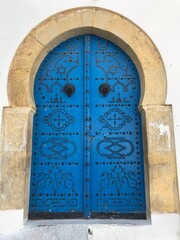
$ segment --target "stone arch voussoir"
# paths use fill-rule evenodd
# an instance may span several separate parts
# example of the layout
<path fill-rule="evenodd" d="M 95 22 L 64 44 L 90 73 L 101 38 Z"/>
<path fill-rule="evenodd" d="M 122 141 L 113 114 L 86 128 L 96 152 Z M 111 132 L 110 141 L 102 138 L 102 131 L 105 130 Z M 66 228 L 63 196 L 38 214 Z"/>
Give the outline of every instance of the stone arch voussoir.
<path fill-rule="evenodd" d="M 49 51 L 57 45 L 68 38 L 83 34 L 95 34 L 105 38 L 113 42 L 118 46 L 124 49 L 130 56 L 134 62 L 139 72 L 141 84 L 141 96 L 140 105 L 160 105 L 165 103 L 166 95 L 166 75 L 163 62 L 159 52 L 153 42 L 144 31 L 132 22 L 123 16 L 114 12 L 105 9 L 93 7 L 84 7 L 61 12 L 54 15 L 45 20 L 32 30 L 20 45 L 14 57 L 9 71 L 8 80 L 8 95 L 10 106 L 25 107 L 35 107 L 33 95 L 33 87 L 35 74 L 42 60 Z"/>

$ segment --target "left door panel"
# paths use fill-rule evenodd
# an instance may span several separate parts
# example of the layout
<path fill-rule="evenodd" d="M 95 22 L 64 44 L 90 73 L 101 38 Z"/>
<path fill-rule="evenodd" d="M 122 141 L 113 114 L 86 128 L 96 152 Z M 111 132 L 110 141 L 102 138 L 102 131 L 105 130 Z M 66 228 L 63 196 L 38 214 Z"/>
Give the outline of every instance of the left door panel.
<path fill-rule="evenodd" d="M 40 66 L 36 76 L 34 87 L 35 101 L 37 109 L 34 119 L 33 136 L 33 145 L 31 171 L 30 202 L 29 207 L 29 219 L 52 218 L 79 218 L 83 217 L 83 143 L 83 114 L 83 93 L 84 89 L 83 82 L 83 37 L 77 37 L 64 42 L 52 50 L 45 58 Z M 71 96 L 65 95 L 64 88 L 68 83 L 74 86 L 74 92 Z"/>

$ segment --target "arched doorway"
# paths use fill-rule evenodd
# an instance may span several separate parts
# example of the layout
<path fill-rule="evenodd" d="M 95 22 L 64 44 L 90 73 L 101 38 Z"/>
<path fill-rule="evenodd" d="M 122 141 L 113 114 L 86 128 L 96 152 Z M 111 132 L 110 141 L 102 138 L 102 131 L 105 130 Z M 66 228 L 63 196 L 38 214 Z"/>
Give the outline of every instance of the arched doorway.
<path fill-rule="evenodd" d="M 31 173 L 31 185 L 29 217 L 33 219 L 46 218 L 146 218 L 143 150 L 142 137 L 141 117 L 138 108 L 140 93 L 140 81 L 138 72 L 131 58 L 120 48 L 108 40 L 92 35 L 85 35 L 72 38 L 60 44 L 50 51 L 41 64 L 36 75 L 34 89 L 35 101 L 37 109 L 34 119 L 33 134 L 33 143 Z"/>
<path fill-rule="evenodd" d="M 1 209 L 5 210 L 14 209 L 22 209 L 24 219 L 28 218 L 30 178 L 30 170 L 32 155 L 32 136 L 33 116 L 36 110 L 34 99 L 33 87 L 35 76 L 40 64 L 49 51 L 53 49 L 58 44 L 68 39 L 85 34 L 94 34 L 105 38 L 114 43 L 121 48 L 128 54 L 135 64 L 138 70 L 141 86 L 141 93 L 139 107 L 142 116 L 143 144 L 145 162 L 145 182 L 147 214 L 149 219 L 151 212 L 157 212 L 162 213 L 167 212 L 171 213 L 178 212 L 179 207 L 178 196 L 176 165 L 173 128 L 172 111 L 172 106 L 165 104 L 167 82 L 163 61 L 157 48 L 150 38 L 143 30 L 130 20 L 118 13 L 106 9 L 95 7 L 83 7 L 60 12 L 54 15 L 45 20 L 34 28 L 26 37 L 17 50 L 11 64 L 8 77 L 8 92 L 9 106 L 3 108 L 2 131 L 2 157 L 1 166 L 2 172 L 1 177 L 1 181 L 3 192 L 0 196 L 0 201 Z M 164 131 L 163 125 L 165 126 L 168 131 Z"/>

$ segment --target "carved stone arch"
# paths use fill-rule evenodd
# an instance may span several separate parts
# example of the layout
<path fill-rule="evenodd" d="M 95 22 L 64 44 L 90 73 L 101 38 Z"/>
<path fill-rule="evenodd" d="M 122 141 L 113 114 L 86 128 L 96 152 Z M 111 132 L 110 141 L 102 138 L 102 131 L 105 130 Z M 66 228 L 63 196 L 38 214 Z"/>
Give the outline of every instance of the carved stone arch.
<path fill-rule="evenodd" d="M 9 71 L 8 82 L 8 97 L 11 106 L 35 107 L 33 96 L 33 87 L 34 79 L 37 69 L 45 55 L 54 47 L 69 38 L 84 34 L 94 34 L 105 38 L 111 41 L 126 51 L 134 62 L 140 75 L 141 87 L 141 96 L 140 105 L 161 104 L 165 104 L 166 92 L 166 75 L 162 59 L 158 50 L 150 38 L 143 30 L 128 19 L 121 15 L 105 9 L 93 7 L 85 7 L 70 10 L 58 13 L 48 18 L 33 29 L 20 45 L 14 57 Z"/>
<path fill-rule="evenodd" d="M 31 154 L 33 115 L 35 111 L 35 106 L 33 94 L 33 88 L 35 76 L 38 68 L 43 59 L 51 49 L 69 38 L 85 34 L 94 34 L 107 39 L 111 41 L 124 50 L 131 58 L 134 62 L 140 75 L 141 89 L 140 109 L 142 116 L 144 151 L 146 170 L 147 202 L 150 202 L 149 209 L 150 212 L 178 212 L 178 193 L 173 130 L 171 106 L 165 105 L 166 93 L 166 75 L 163 62 L 159 52 L 153 42 L 144 31 L 128 19 L 117 13 L 105 9 L 94 7 L 84 7 L 69 10 L 58 13 L 50 17 L 41 23 L 30 32 L 20 45 L 16 52 L 11 64 L 8 77 L 8 95 L 10 107 L 5 107 L 3 111 L 2 134 L 2 193 L 0 196 L 0 205 L 2 210 L 11 209 L 24 209 L 24 218 L 27 218 L 30 179 Z"/>

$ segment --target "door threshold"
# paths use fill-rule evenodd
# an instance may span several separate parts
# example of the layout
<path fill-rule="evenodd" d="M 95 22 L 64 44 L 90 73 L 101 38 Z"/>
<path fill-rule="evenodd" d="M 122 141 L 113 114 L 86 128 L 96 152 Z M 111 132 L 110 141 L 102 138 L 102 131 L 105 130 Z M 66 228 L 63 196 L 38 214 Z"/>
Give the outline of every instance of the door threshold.
<path fill-rule="evenodd" d="M 150 217 L 149 219 L 58 219 L 32 220 L 26 220 L 24 221 L 24 225 L 29 226 L 49 226 L 63 224 L 80 224 L 84 225 L 99 224 L 118 225 L 150 225 L 151 223 Z"/>

